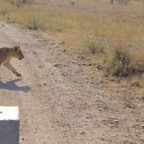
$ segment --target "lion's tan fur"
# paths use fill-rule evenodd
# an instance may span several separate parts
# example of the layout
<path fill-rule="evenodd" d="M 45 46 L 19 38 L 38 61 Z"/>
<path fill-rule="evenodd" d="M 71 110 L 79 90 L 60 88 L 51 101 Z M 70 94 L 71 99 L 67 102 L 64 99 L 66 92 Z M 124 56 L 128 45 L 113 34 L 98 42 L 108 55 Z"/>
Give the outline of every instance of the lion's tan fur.
<path fill-rule="evenodd" d="M 18 58 L 19 59 L 23 59 L 24 57 L 22 51 L 20 50 L 20 46 L 16 46 L 12 47 L 4 47 L 0 48 L 0 65 L 2 65 L 2 64 L 10 70 L 17 76 L 21 76 L 21 74 L 16 71 L 12 66 L 10 63 L 11 59 L 14 57 Z"/>

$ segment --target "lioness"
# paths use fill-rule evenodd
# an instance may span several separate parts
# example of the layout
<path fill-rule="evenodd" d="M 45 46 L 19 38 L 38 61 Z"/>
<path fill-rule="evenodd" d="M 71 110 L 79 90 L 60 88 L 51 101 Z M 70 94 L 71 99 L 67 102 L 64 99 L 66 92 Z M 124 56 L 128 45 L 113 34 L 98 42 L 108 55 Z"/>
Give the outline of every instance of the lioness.
<path fill-rule="evenodd" d="M 14 69 L 10 63 L 12 57 L 15 57 L 21 60 L 22 59 L 24 58 L 24 54 L 23 56 L 21 49 L 20 51 L 20 46 L 15 46 L 13 47 L 4 47 L 0 48 L 0 65 L 2 65 L 2 64 L 10 70 L 17 76 L 21 76 L 21 74 L 16 71 L 15 68 Z"/>

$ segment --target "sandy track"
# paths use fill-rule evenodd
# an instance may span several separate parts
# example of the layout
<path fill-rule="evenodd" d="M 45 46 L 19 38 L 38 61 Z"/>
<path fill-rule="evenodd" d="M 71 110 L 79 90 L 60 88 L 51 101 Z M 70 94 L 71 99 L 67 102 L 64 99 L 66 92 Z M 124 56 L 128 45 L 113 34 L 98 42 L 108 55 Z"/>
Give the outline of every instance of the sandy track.
<path fill-rule="evenodd" d="M 52 122 L 51 117 L 52 113 L 49 106 L 45 106 L 44 101 L 42 101 L 43 97 L 48 95 L 47 91 L 44 92 L 41 88 L 43 84 L 43 80 L 47 81 L 47 77 L 45 80 L 43 77 L 42 72 L 42 68 L 39 67 L 43 65 L 40 60 L 42 60 L 42 59 L 41 55 L 37 57 L 37 53 L 40 52 L 41 50 L 39 43 L 37 42 L 37 38 L 31 38 L 33 37 L 27 35 L 27 32 L 26 32 L 22 30 L 17 30 L 5 24 L 1 23 L 0 26 L 1 28 L 0 33 L 1 41 L 0 39 L 1 46 L 9 46 L 17 44 L 20 44 L 23 51 L 24 51 L 25 59 L 24 61 L 18 61 L 14 59 L 12 63 L 22 74 L 22 78 L 18 78 L 9 71 L 4 67 L 1 67 L 1 72 L 0 70 L 1 77 L 1 81 L 0 85 L 1 89 L 0 98 L 0 105 L 18 105 L 20 109 L 21 127 L 21 142 L 22 144 L 26 143 L 33 144 L 47 143 L 47 142 L 52 144 L 61 142 L 61 136 L 53 127 L 52 129 L 51 120 Z M 35 69 L 40 69 L 40 72 L 39 72 Z M 32 51 L 30 50 L 33 49 Z M 40 51 L 39 50 L 40 47 Z"/>
<path fill-rule="evenodd" d="M 1 67 L 0 76 L 1 76 L 0 87 L 0 105 L 18 105 L 20 109 L 21 127 L 20 138 L 21 144 L 97 144 L 108 144 L 137 143 L 135 142 L 143 143 L 143 130 L 141 126 L 143 123 L 143 113 L 140 111 L 143 107 L 141 99 L 140 101 L 141 96 L 137 96 L 137 99 L 132 100 L 135 93 L 129 92 L 129 97 L 131 100 L 127 99 L 127 93 L 123 89 L 123 93 L 119 91 L 113 94 L 103 89 L 103 82 L 98 71 L 96 77 L 87 75 L 93 68 L 95 71 L 95 66 L 83 66 L 84 61 L 75 56 L 72 57 L 70 51 L 64 46 L 55 42 L 54 40 L 50 38 L 44 42 L 38 35 L 33 32 L 14 28 L 4 23 L 0 23 L 0 46 L 7 46 L 16 44 L 20 44 L 25 56 L 25 60 L 19 61 L 14 59 L 12 63 L 17 70 L 22 73 L 22 78 L 18 78 L 4 67 Z"/>

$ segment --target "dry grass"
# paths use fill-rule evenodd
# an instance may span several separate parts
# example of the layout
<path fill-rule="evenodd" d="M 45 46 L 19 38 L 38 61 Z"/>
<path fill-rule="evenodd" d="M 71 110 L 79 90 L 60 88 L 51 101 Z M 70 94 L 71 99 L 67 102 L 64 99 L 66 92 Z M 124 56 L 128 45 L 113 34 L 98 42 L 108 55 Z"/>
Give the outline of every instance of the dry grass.
<path fill-rule="evenodd" d="M 98 43 L 101 38 L 100 43 L 104 43 L 104 41 L 108 41 L 105 44 L 105 48 L 111 47 L 113 49 L 118 50 L 124 54 L 126 53 L 129 54 L 131 46 L 126 47 L 125 46 L 123 50 L 119 42 L 114 45 L 110 44 L 117 40 L 121 42 L 121 41 L 126 40 L 128 44 L 131 42 L 136 43 L 140 43 L 144 38 L 143 34 L 144 30 L 142 23 L 144 19 L 137 18 L 144 15 L 143 10 L 142 12 L 143 7 L 132 1 L 129 5 L 125 6 L 116 4 L 114 5 L 109 4 L 106 0 L 92 0 L 88 2 L 87 0 L 74 0 L 76 1 L 68 0 L 70 1 L 64 0 L 54 0 L 53 3 L 58 4 L 62 2 L 62 4 L 66 4 L 69 8 L 62 8 L 58 6 L 54 7 L 43 5 L 23 5 L 18 8 L 16 5 L 12 5 L 3 1 L 0 2 L 0 19 L 7 22 L 12 21 L 19 24 L 31 29 L 36 30 L 42 30 L 47 33 L 51 33 L 57 37 L 60 41 L 64 41 L 70 45 L 70 47 L 78 48 L 80 49 L 84 47 L 81 42 L 83 39 L 87 39 L 91 38 L 96 40 Z M 88 8 L 90 5 L 93 9 L 94 5 L 98 5 L 97 8 L 102 8 L 97 10 L 102 12 L 88 11 L 76 9 L 71 8 L 73 2 L 78 6 L 82 5 L 83 7 L 87 4 Z M 143 51 L 136 50 L 135 55 L 130 57 L 130 61 L 133 61 L 128 64 L 135 63 L 137 64 L 142 63 L 141 59 L 143 56 Z M 109 66 L 112 61 L 116 55 L 116 51 L 114 52 L 109 52 Z M 123 67 L 121 63 L 117 62 L 117 64 L 121 68 Z M 47 2 L 44 0 L 37 0 L 40 2 Z M 90 41 L 88 48 L 92 44 Z"/>
<path fill-rule="evenodd" d="M 68 32 L 69 30 L 73 31 L 77 31 L 77 33 L 81 33 L 81 37 L 83 37 L 83 33 L 86 35 L 90 35 L 94 37 L 98 36 L 99 37 L 107 37 L 123 39 L 129 38 L 142 40 L 143 36 L 142 31 L 144 31 L 144 29 L 140 22 L 135 24 L 133 20 L 126 16 L 121 15 L 111 16 L 106 16 L 94 13 L 88 12 L 84 12 L 82 11 L 80 12 L 76 10 L 75 11 L 69 10 L 67 11 L 59 9 L 51 9 L 50 7 L 38 6 L 37 5 L 33 6 L 26 5 L 19 8 L 13 5 L 11 5 L 7 3 L 1 2 L 0 5 L 0 9 L 1 13 L 5 13 L 0 15 L 0 18 L 6 20 L 11 20 L 24 25 L 27 26 L 31 25 L 31 23 L 35 16 L 40 18 L 43 21 L 44 25 L 48 25 L 48 26 L 47 30 L 50 31 L 58 33 L 59 32 Z"/>

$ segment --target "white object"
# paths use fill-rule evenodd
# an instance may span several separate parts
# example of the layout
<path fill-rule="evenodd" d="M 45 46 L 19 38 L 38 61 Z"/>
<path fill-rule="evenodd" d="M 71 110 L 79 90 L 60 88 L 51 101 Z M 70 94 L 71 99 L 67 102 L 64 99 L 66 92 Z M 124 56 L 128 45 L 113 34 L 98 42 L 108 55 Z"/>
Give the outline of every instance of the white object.
<path fill-rule="evenodd" d="M 19 116 L 19 110 L 17 106 L 10 106 L 6 107 L 4 106 L 0 106 L 0 144 L 19 144 L 19 123 L 20 125 Z"/>

